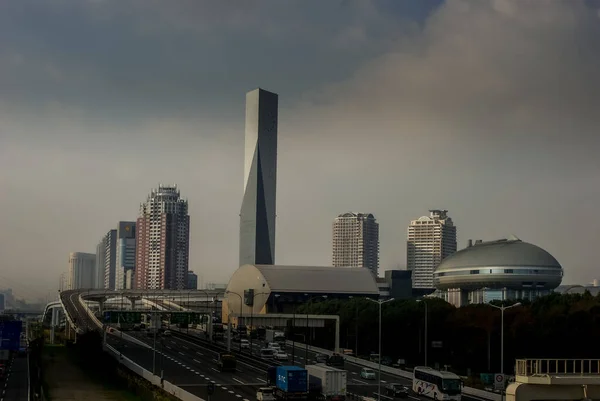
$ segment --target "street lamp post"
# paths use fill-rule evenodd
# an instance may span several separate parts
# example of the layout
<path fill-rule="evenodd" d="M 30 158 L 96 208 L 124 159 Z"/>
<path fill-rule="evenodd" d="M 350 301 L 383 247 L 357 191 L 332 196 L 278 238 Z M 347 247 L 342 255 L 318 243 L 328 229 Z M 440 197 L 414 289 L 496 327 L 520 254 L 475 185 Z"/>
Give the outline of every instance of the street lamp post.
<path fill-rule="evenodd" d="M 428 366 L 428 305 L 426 301 L 424 300 L 417 300 L 417 302 L 422 302 L 425 306 L 425 313 L 424 332 L 424 366 Z"/>
<path fill-rule="evenodd" d="M 253 345 L 252 340 L 253 322 L 253 317 L 254 301 L 257 295 L 269 295 L 269 293 L 258 293 L 253 295 L 252 304 L 250 308 L 251 309 L 250 332 L 250 354 L 253 355 Z"/>
<path fill-rule="evenodd" d="M 230 321 L 229 317 L 231 309 L 229 304 L 229 300 L 227 301 L 228 307 L 228 317 L 227 321 L 228 327 L 228 337 L 227 350 L 230 351 L 231 343 L 231 332 Z M 241 295 L 235 292 L 230 291 L 226 291 L 225 294 L 232 294 L 237 295 L 240 299 L 240 318 L 244 317 L 243 316 L 243 300 Z"/>
<path fill-rule="evenodd" d="M 516 303 L 512 305 L 508 306 L 497 306 L 490 303 L 488 305 L 497 309 L 501 310 L 501 370 L 501 374 L 504 378 L 504 311 L 511 308 L 516 307 L 521 305 L 521 303 Z M 505 390 L 503 389 L 501 393 L 501 401 L 504 399 Z"/>
<path fill-rule="evenodd" d="M 393 298 L 386 300 L 375 300 L 370 298 L 366 298 L 370 301 L 379 304 L 379 331 L 378 364 L 378 401 L 382 400 L 381 399 L 381 359 L 382 327 L 382 305 L 385 303 L 390 302 L 394 300 Z"/>
<path fill-rule="evenodd" d="M 306 324 L 306 335 L 307 333 L 305 340 L 305 365 L 309 363 L 308 360 L 308 344 L 310 335 L 309 334 L 309 323 L 308 325 L 309 317 L 309 307 L 312 300 L 315 299 L 320 298 L 327 299 L 327 295 L 317 295 L 319 296 L 314 296 L 308 299 L 307 302 Z M 309 294 L 305 294 L 306 297 Z"/>

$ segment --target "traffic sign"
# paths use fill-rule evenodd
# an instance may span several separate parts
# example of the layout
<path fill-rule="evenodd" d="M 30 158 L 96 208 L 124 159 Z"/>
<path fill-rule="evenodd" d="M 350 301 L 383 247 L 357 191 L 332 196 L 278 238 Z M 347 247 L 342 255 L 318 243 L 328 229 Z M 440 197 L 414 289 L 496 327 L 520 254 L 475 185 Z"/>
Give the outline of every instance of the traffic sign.
<path fill-rule="evenodd" d="M 505 384 L 505 375 L 501 373 L 497 373 L 494 377 L 494 386 L 495 390 L 504 390 Z"/>

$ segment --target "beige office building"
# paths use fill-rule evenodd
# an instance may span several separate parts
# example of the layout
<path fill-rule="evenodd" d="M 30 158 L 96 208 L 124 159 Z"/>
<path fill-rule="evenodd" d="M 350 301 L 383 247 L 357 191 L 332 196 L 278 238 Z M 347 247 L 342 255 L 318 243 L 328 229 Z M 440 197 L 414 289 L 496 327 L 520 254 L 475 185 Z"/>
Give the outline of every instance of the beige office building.
<path fill-rule="evenodd" d="M 373 214 L 353 213 L 346 213 L 338 216 L 333 223 L 333 267 L 363 267 L 368 268 L 377 277 L 379 264 L 379 226 Z"/>
<path fill-rule="evenodd" d="M 413 289 L 429 290 L 434 291 L 433 274 L 435 270 L 445 258 L 456 252 L 457 248 L 457 244 L 456 229 L 451 218 L 447 216 L 448 210 L 430 210 L 430 216 L 423 216 L 416 220 L 411 221 L 408 231 L 407 246 L 407 269 L 412 271 L 412 283 Z"/>

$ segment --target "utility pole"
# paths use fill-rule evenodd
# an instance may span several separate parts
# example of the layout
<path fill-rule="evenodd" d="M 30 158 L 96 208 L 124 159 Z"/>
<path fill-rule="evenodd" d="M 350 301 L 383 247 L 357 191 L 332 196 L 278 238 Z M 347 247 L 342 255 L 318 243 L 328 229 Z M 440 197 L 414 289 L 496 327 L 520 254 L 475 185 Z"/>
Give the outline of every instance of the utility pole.
<path fill-rule="evenodd" d="M 379 304 L 379 332 L 378 363 L 378 401 L 381 401 L 381 359 L 382 327 L 382 305 L 385 303 L 390 302 L 394 300 L 393 298 L 386 300 L 374 300 L 370 298 L 366 298 L 375 303 Z"/>

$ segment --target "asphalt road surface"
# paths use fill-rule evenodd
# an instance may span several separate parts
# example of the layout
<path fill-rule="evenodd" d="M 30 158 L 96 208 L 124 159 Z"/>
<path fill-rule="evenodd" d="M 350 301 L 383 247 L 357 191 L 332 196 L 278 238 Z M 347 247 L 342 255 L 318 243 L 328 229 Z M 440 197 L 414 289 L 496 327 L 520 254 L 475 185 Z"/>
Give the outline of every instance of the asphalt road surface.
<path fill-rule="evenodd" d="M 29 390 L 27 356 L 16 356 L 6 364 L 7 372 L 5 376 L 4 382 L 1 382 L 2 389 L 0 393 L 0 401 L 28 401 L 28 394 Z"/>
<path fill-rule="evenodd" d="M 377 371 L 375 368 L 376 378 L 370 380 L 362 378 L 360 372 L 363 366 L 346 361 L 344 365 L 344 370 L 348 371 L 347 382 L 348 391 L 354 393 L 365 396 L 376 397 L 378 389 Z M 303 343 L 299 343 L 293 348 L 289 345 L 286 350 L 289 359 L 288 362 L 279 362 L 279 364 L 292 364 L 293 358 L 293 364 L 304 367 L 307 364 L 314 364 L 317 352 L 307 350 Z M 412 380 L 400 376 L 382 372 L 381 377 L 382 399 L 389 399 L 384 396 L 385 392 L 384 388 L 389 384 L 400 384 L 412 389 Z M 178 329 L 185 333 L 197 335 L 204 340 L 204 334 L 199 330 L 194 330 Z M 257 355 L 260 349 L 264 347 L 258 340 L 254 340 L 252 346 L 254 354 Z M 465 401 L 484 401 L 475 397 L 463 395 L 462 398 Z M 422 397 L 414 395 L 409 395 L 414 400 L 429 400 L 429 398 Z M 232 342 L 230 347 L 234 350 L 239 350 L 239 343 Z M 227 342 L 220 341 L 224 346 Z"/>

